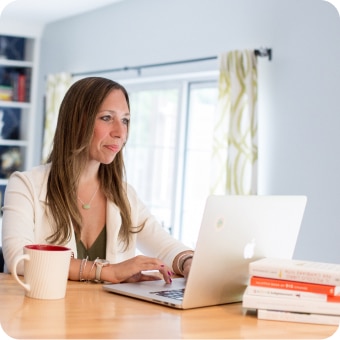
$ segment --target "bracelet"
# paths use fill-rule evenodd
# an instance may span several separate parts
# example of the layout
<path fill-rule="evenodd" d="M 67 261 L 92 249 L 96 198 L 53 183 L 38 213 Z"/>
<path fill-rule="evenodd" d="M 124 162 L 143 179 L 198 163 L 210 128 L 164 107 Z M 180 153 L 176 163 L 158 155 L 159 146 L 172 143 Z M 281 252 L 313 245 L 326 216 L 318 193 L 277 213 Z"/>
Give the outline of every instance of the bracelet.
<path fill-rule="evenodd" d="M 80 282 L 86 281 L 85 280 L 83 277 L 83 273 L 85 270 L 86 265 L 88 260 L 88 255 L 84 260 L 83 258 L 80 266 L 79 279 Z"/>
<path fill-rule="evenodd" d="M 177 267 L 181 274 L 183 275 L 184 269 L 184 263 L 189 259 L 193 258 L 193 254 L 191 253 L 185 253 L 181 255 L 180 255 L 177 262 Z"/>
<path fill-rule="evenodd" d="M 95 261 L 94 261 L 92 265 L 89 273 L 87 278 L 87 282 L 88 282 L 92 281 L 90 280 L 91 273 L 96 264 L 96 262 L 99 258 L 98 256 Z M 96 280 L 93 281 L 94 283 L 95 281 Z"/>

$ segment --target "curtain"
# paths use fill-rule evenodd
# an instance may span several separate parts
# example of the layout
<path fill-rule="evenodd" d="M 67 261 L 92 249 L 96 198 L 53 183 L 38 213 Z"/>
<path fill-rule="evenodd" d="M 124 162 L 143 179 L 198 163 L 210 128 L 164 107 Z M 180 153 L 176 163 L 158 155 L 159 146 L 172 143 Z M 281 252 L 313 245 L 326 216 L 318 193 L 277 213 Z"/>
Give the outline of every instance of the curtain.
<path fill-rule="evenodd" d="M 42 162 L 45 162 L 50 152 L 53 141 L 54 134 L 57 122 L 59 109 L 62 100 L 66 92 L 72 83 L 72 78 L 71 74 L 67 73 L 61 73 L 57 74 L 52 74 L 48 75 L 47 80 L 45 100 L 45 115 L 44 134 L 43 143 L 42 158 Z"/>
<path fill-rule="evenodd" d="M 246 50 L 242 51 L 233 51 L 219 55 L 220 72 L 219 79 L 219 94 L 215 120 L 212 159 L 212 177 L 211 191 L 215 194 L 257 194 L 257 160 L 258 156 L 257 139 L 257 62 L 255 54 L 252 50 Z"/>

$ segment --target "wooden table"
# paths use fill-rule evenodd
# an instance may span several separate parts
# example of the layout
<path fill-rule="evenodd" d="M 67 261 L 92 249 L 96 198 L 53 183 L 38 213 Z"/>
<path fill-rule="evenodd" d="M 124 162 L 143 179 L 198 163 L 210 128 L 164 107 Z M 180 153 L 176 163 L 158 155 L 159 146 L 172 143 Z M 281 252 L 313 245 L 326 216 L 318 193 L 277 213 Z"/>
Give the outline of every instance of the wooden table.
<path fill-rule="evenodd" d="M 210 339 L 324 339 L 334 334 L 338 327 L 332 326 L 257 320 L 256 315 L 243 310 L 240 303 L 188 310 L 182 311 L 109 293 L 103 290 L 100 284 L 73 282 L 69 281 L 65 299 L 59 300 L 39 300 L 25 297 L 23 289 L 19 286 L 9 274 L 0 274 L 0 321 L 2 329 L 10 336 L 17 339 L 77 338 L 82 339 L 121 339 L 125 338 L 144 339 L 178 339 L 182 338 L 193 339 L 203 338 Z"/>

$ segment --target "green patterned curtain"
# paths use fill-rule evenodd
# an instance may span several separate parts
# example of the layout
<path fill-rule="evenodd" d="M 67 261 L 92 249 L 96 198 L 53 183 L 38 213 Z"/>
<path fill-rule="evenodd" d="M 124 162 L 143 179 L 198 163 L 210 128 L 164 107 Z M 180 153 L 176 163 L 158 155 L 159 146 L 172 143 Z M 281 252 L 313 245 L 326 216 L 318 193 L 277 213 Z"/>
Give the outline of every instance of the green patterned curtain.
<path fill-rule="evenodd" d="M 64 96 L 66 92 L 71 85 L 72 81 L 72 77 L 71 74 L 65 73 L 61 73 L 59 74 L 54 74 L 48 75 L 47 79 L 46 92 L 45 123 L 43 145 L 42 158 L 42 162 L 45 162 L 47 158 L 51 148 L 58 117 L 59 107 Z"/>
<path fill-rule="evenodd" d="M 213 152 L 212 163 L 213 167 L 212 184 L 212 193 L 217 194 L 257 194 L 257 161 L 258 157 L 257 138 L 257 62 L 255 54 L 252 50 L 245 50 L 243 51 L 233 51 L 220 55 L 219 98 L 214 130 Z"/>

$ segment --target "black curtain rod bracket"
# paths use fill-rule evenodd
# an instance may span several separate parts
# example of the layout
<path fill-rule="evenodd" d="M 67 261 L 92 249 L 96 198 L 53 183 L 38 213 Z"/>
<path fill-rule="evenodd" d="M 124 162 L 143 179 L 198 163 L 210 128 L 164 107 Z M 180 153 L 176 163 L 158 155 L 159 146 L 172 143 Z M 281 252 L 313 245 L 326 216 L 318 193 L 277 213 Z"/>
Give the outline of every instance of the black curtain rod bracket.
<path fill-rule="evenodd" d="M 272 49 L 268 48 L 261 48 L 259 49 L 255 49 L 254 52 L 256 56 L 263 57 L 268 57 L 268 60 L 271 61 L 272 59 Z"/>

